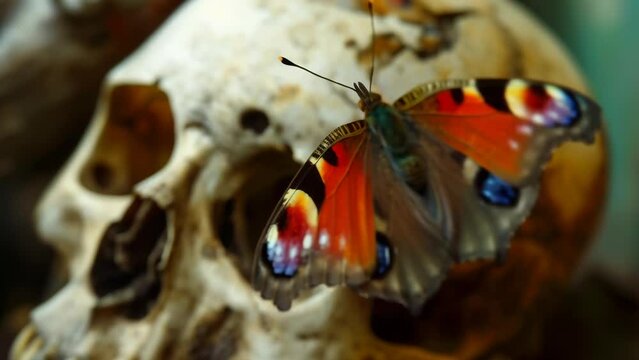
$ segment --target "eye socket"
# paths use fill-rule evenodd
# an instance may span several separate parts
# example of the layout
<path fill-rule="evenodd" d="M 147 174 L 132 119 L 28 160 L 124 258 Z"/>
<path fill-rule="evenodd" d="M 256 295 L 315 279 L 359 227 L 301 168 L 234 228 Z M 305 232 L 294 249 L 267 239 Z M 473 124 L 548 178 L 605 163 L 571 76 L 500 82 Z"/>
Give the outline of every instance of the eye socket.
<path fill-rule="evenodd" d="M 242 162 L 224 176 L 230 181 L 221 181 L 220 184 L 228 184 L 234 188 L 220 189 L 220 193 L 228 193 L 232 194 L 229 198 L 215 202 L 212 206 L 212 219 L 217 236 L 221 243 L 235 260 L 241 272 L 247 280 L 250 279 L 253 260 L 257 250 L 257 243 L 268 220 L 275 207 L 288 186 L 294 174 L 298 171 L 300 164 L 294 161 L 290 152 L 286 152 L 268 149 L 256 154 Z"/>
<path fill-rule="evenodd" d="M 107 102 L 107 117 L 100 135 L 91 154 L 80 172 L 80 183 L 93 192 L 110 195 L 123 195 L 130 194 L 134 185 L 155 173 L 165 166 L 171 155 L 174 144 L 174 120 L 168 97 L 160 88 L 154 85 L 121 85 L 112 89 Z"/>

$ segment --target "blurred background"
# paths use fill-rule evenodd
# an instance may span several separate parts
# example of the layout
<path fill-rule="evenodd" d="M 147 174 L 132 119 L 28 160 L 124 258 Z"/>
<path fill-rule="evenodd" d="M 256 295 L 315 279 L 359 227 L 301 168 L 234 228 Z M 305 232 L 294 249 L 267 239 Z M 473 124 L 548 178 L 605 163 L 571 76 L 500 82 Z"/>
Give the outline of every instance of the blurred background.
<path fill-rule="evenodd" d="M 631 0 L 564 0 L 560 1 L 524 0 L 523 3 L 535 13 L 549 26 L 568 48 L 581 68 L 604 112 L 609 134 L 609 145 L 612 174 L 609 190 L 609 202 L 599 239 L 592 250 L 590 259 L 592 263 L 608 266 L 624 272 L 639 272 L 639 122 L 635 120 L 639 110 L 639 36 L 639 25 L 634 19 L 633 15 L 639 14 L 639 2 Z"/>
<path fill-rule="evenodd" d="M 639 2 L 634 0 L 522 0 L 521 2 L 540 18 L 564 43 L 580 66 L 597 100 L 603 108 L 609 137 L 610 179 L 608 193 L 608 203 L 599 235 L 560 311 L 550 324 L 556 341 L 547 341 L 548 353 L 557 358 L 622 359 L 639 359 L 639 122 L 635 120 L 639 110 L 639 23 L 633 19 L 639 12 Z"/>
<path fill-rule="evenodd" d="M 556 319 L 556 324 L 586 327 L 593 336 L 600 334 L 603 340 L 596 339 L 590 358 L 639 358 L 639 194 L 639 69 L 639 25 L 635 17 L 639 12 L 639 2 L 635 0 L 519 0 L 539 17 L 565 44 L 581 67 L 605 113 L 609 135 L 611 170 L 608 208 L 597 240 L 574 288 L 566 299 L 566 318 Z M 67 112 L 56 102 L 34 105 L 33 113 L 49 108 L 67 116 L 65 122 L 54 125 L 55 131 L 46 131 L 47 127 L 41 128 L 43 121 L 23 124 L 12 121 L 16 106 L 25 106 L 33 95 L 24 89 L 51 73 L 52 69 L 24 64 L 27 79 L 20 83 L 0 82 L 0 206 L 0 339 L 0 358 L 6 353 L 13 337 L 26 321 L 30 310 L 50 294 L 57 285 L 48 275 L 55 262 L 53 252 L 38 240 L 33 227 L 32 214 L 37 201 L 76 146 L 93 111 L 102 78 L 109 69 L 134 49 L 182 1 L 150 0 L 155 5 L 136 13 L 123 15 L 112 9 L 115 21 L 129 15 L 137 19 L 136 38 L 114 44 L 123 31 L 117 31 L 108 23 L 95 25 L 91 20 L 91 13 L 73 14 L 73 26 L 86 27 L 87 39 L 71 39 L 84 44 L 83 50 L 72 48 L 68 51 L 90 51 L 100 56 L 83 58 L 91 62 L 92 69 L 64 69 L 54 72 L 77 71 L 83 91 L 77 108 Z M 19 40 L 11 26 L 13 18 L 7 15 L 18 6 L 34 6 L 34 11 L 39 11 L 32 0 L 22 2 L 3 0 L 0 4 L 0 59 L 4 59 L 13 41 Z M 61 42 L 68 41 L 66 30 L 53 27 L 47 36 L 58 36 Z M 23 134 L 31 127 L 38 130 L 26 138 Z M 0 72 L 0 79 L 10 78 L 9 74 Z M 565 333 L 564 341 L 571 341 L 571 334 Z"/>
<path fill-rule="evenodd" d="M 596 98 L 603 107 L 608 127 L 611 171 L 608 205 L 599 235 L 582 270 L 582 278 L 578 280 L 565 305 L 565 316 L 556 320 L 557 324 L 574 323 L 574 327 L 590 334 L 588 347 L 575 341 L 574 345 L 590 352 L 589 358 L 639 358 L 639 256 L 639 122 L 634 121 L 639 110 L 639 72 L 637 68 L 639 61 L 638 23 L 632 17 L 639 12 L 639 2 L 632 0 L 575 0 L 553 1 L 525 0 L 523 2 L 550 27 L 570 50 L 590 84 Z"/>

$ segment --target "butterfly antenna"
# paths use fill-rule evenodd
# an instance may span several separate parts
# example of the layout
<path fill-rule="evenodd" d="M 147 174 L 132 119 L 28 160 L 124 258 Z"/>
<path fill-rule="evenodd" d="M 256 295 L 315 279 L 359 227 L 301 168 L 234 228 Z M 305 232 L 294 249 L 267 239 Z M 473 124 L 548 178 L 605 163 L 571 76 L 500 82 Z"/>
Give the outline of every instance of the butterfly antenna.
<path fill-rule="evenodd" d="M 356 92 L 357 94 L 357 90 L 354 88 L 338 82 L 331 79 L 318 74 L 304 67 L 294 63 L 288 59 L 284 57 L 280 56 L 279 59 L 280 62 L 285 65 L 295 67 L 303 70 L 311 74 L 328 81 Z"/>
<path fill-rule="evenodd" d="M 374 21 L 373 4 L 373 0 L 368 0 L 368 7 L 371 25 L 371 48 L 372 50 L 370 75 L 369 80 L 369 92 L 372 92 L 372 86 L 375 64 L 375 57 L 376 53 L 375 48 L 375 30 Z"/>

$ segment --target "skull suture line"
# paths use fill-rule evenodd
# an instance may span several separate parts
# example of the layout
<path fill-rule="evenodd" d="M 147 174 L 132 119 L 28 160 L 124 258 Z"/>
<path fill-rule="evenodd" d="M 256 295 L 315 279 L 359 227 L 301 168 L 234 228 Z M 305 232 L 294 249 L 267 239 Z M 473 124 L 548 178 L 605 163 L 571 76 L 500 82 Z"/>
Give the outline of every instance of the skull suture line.
<path fill-rule="evenodd" d="M 538 311 L 537 299 L 546 295 L 547 285 L 565 284 L 592 231 L 577 225 L 580 220 L 597 217 L 597 210 L 585 210 L 584 199 L 598 204 L 603 196 L 598 182 L 604 162 L 601 147 L 567 146 L 557 153 L 544 183 L 562 182 L 570 171 L 581 171 L 568 188 L 546 186 L 539 202 L 544 211 L 534 215 L 515 241 L 507 262 L 500 267 L 482 263 L 464 266 L 452 272 L 452 279 L 429 304 L 421 318 L 409 318 L 397 309 L 377 305 L 371 314 L 371 302 L 345 289 L 321 289 L 305 295 L 289 313 L 281 313 L 255 293 L 241 270 L 249 268 L 254 244 L 274 203 L 299 162 L 304 161 L 324 135 L 337 126 L 360 116 L 349 93 L 312 79 L 276 63 L 281 52 L 334 79 L 365 79 L 368 72 L 364 55 L 370 44 L 367 14 L 319 2 L 233 1 L 194 0 L 188 3 L 136 53 L 110 73 L 92 125 L 78 149 L 42 201 L 38 210 L 38 227 L 44 238 L 61 252 L 69 272 L 69 284 L 34 312 L 32 323 L 14 343 L 14 358 L 30 358 L 44 353 L 95 358 L 180 358 L 184 357 L 243 358 L 436 358 L 426 350 L 381 341 L 373 332 L 389 340 L 396 328 L 412 328 L 408 343 L 458 356 L 473 357 L 522 330 L 524 318 Z M 578 88 L 585 87 L 564 53 L 543 29 L 512 3 L 500 0 L 470 2 L 414 2 L 427 27 L 392 16 L 377 19 L 379 35 L 392 39 L 375 81 L 379 91 L 392 99 L 427 79 L 522 76 L 557 82 Z M 443 48 L 419 52 L 423 31 L 432 36 L 433 27 L 442 26 Z M 554 231 L 554 242 L 539 241 L 539 228 Z M 444 329 L 452 320 L 457 330 L 433 333 L 432 328 Z M 493 289 L 506 289 L 516 295 L 505 296 Z M 514 277 L 519 287 L 507 287 Z"/>

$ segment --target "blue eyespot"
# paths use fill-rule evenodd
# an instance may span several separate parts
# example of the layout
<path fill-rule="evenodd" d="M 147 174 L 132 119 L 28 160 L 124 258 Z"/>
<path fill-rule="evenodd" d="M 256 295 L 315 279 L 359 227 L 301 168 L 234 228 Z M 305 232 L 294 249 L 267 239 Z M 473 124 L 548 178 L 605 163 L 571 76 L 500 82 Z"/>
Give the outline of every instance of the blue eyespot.
<path fill-rule="evenodd" d="M 490 205 L 508 207 L 515 206 L 518 202 L 520 193 L 519 189 L 507 183 L 501 179 L 482 168 L 475 177 L 475 184 L 480 198 Z"/>
<path fill-rule="evenodd" d="M 573 95 L 565 91 L 560 90 L 562 95 L 560 99 L 555 99 L 556 105 L 552 107 L 555 117 L 554 118 L 549 114 L 551 127 L 569 127 L 575 124 L 581 116 L 579 105 Z"/>
<path fill-rule="evenodd" d="M 299 265 L 294 259 L 289 259 L 282 255 L 283 249 L 282 251 L 283 246 L 280 244 L 274 245 L 265 242 L 262 246 L 262 260 L 270 269 L 272 275 L 277 278 L 291 278 L 296 275 Z"/>
<path fill-rule="evenodd" d="M 387 238 L 383 233 L 377 232 L 376 235 L 376 249 L 377 255 L 376 266 L 372 276 L 373 279 L 379 279 L 385 276 L 390 270 L 392 266 L 393 260 L 393 250 Z"/>

